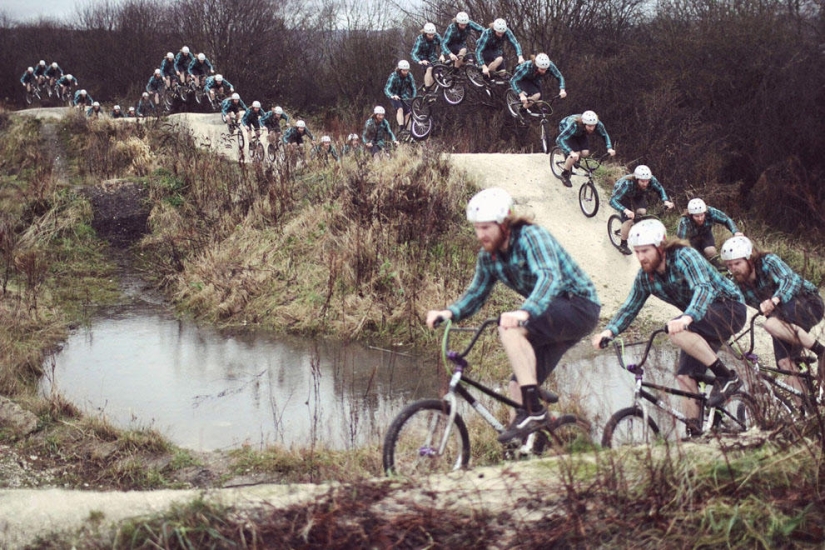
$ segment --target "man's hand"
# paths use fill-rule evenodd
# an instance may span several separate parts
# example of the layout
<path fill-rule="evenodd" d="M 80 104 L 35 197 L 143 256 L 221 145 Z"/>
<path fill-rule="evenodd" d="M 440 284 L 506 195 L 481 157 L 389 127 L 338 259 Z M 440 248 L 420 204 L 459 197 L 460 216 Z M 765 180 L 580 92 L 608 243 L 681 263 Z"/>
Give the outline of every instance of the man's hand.
<path fill-rule="evenodd" d="M 777 306 L 779 302 L 779 298 L 773 297 L 764 301 L 760 304 L 760 310 L 766 317 L 773 313 Z"/>
<path fill-rule="evenodd" d="M 669 334 L 673 335 L 687 330 L 689 326 L 693 321 L 692 317 L 685 315 L 684 315 L 672 320 L 667 323 L 667 329 Z"/>
<path fill-rule="evenodd" d="M 427 312 L 426 320 L 426 324 L 428 328 L 433 329 L 435 324 L 436 320 L 440 318 L 445 320 L 452 319 L 453 315 L 450 310 L 431 310 Z"/>
<path fill-rule="evenodd" d="M 663 203 L 667 209 L 668 210 L 670 210 L 674 208 L 674 203 L 670 201 L 664 201 L 664 203 Z"/>
<path fill-rule="evenodd" d="M 394 95 L 390 97 L 392 98 L 390 99 L 396 100 L 400 100 L 400 97 L 398 95 Z"/>
<path fill-rule="evenodd" d="M 613 148 L 607 150 L 608 154 L 612 157 L 613 156 L 615 156 L 616 152 Z"/>
<path fill-rule="evenodd" d="M 635 212 L 629 209 L 624 209 L 623 212 L 628 219 L 635 219 Z"/>
<path fill-rule="evenodd" d="M 579 153 L 575 151 L 571 151 L 569 155 L 570 159 L 572 159 L 574 162 L 579 160 L 580 156 L 580 154 Z"/>
<path fill-rule="evenodd" d="M 519 57 L 518 55 L 518 63 L 520 64 L 525 62 L 524 57 L 520 55 Z"/>
<path fill-rule="evenodd" d="M 515 310 L 517 311 L 505 312 L 500 315 L 499 326 L 506 329 L 519 327 L 519 323 L 529 320 L 529 313 L 524 310 Z"/>
<path fill-rule="evenodd" d="M 615 335 L 609 330 L 605 330 L 600 333 L 593 336 L 591 340 L 592 346 L 593 344 L 594 349 L 601 349 L 601 341 L 606 338 L 611 340 Z"/>
<path fill-rule="evenodd" d="M 450 53 L 450 58 L 452 61 L 456 61 L 458 58 L 454 53 Z"/>
<path fill-rule="evenodd" d="M 565 98 L 567 94 L 565 89 L 560 89 L 559 96 L 562 100 L 563 99 Z"/>

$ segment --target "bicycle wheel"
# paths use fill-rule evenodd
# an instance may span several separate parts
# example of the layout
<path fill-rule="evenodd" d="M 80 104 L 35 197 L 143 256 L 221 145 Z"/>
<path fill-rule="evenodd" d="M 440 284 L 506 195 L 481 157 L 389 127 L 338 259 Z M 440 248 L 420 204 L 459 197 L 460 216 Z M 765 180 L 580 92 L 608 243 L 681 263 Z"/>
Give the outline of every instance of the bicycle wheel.
<path fill-rule="evenodd" d="M 430 118 L 432 110 L 431 109 L 431 104 L 426 100 L 424 96 L 418 96 L 412 100 L 410 110 L 411 108 L 412 117 L 418 120 L 423 120 Z"/>
<path fill-rule="evenodd" d="M 621 245 L 621 227 L 623 223 L 621 218 L 618 214 L 614 214 L 609 217 L 607 224 L 607 229 L 609 238 L 612 245 L 618 249 Z"/>
<path fill-rule="evenodd" d="M 441 64 L 436 64 L 432 70 L 432 75 L 436 83 L 443 88 L 448 88 L 452 87 L 455 81 L 453 76 L 449 67 Z"/>
<path fill-rule="evenodd" d="M 450 87 L 443 87 L 443 97 L 448 104 L 457 105 L 461 103 L 465 99 L 466 92 L 464 84 L 460 82 L 456 82 Z"/>
<path fill-rule="evenodd" d="M 469 82 L 473 85 L 478 88 L 482 88 L 486 87 L 486 80 L 481 70 L 477 65 L 473 64 L 465 64 L 464 67 L 465 74 Z"/>
<path fill-rule="evenodd" d="M 26 105 L 31 105 L 33 102 L 35 98 L 33 92 L 26 91 L 25 94 L 25 101 Z"/>
<path fill-rule="evenodd" d="M 599 207 L 599 195 L 594 183 L 589 179 L 579 188 L 579 203 L 581 210 L 586 217 L 591 218 L 597 214 Z"/>
<path fill-rule="evenodd" d="M 562 172 L 564 168 L 565 156 L 560 146 L 554 146 L 549 155 L 549 160 L 552 174 L 558 179 L 562 181 Z"/>
<path fill-rule="evenodd" d="M 736 434 L 744 432 L 754 428 L 762 428 L 762 422 L 761 415 L 755 400 L 748 394 L 737 392 L 731 396 L 723 406 L 716 409 L 716 414 L 713 425 L 713 430 L 719 433 L 730 434 Z"/>
<path fill-rule="evenodd" d="M 462 418 L 456 414 L 453 423 L 449 421 L 449 405 L 445 401 L 432 399 L 415 402 L 405 407 L 393 421 L 385 435 L 383 451 L 383 467 L 387 475 L 411 476 L 444 473 L 464 468 L 468 465 L 470 457 L 469 434 Z"/>
<path fill-rule="evenodd" d="M 245 143 L 244 134 L 242 129 L 238 128 L 236 130 L 237 141 L 239 149 L 239 151 L 243 152 L 243 150 Z"/>
<path fill-rule="evenodd" d="M 505 96 L 505 103 L 507 111 L 511 117 L 518 119 L 522 117 L 520 110 L 522 104 L 517 93 L 510 88 L 506 91 Z"/>
<path fill-rule="evenodd" d="M 549 129 L 549 121 L 544 117 L 541 122 L 541 134 L 542 152 L 546 154 L 551 150 L 551 141 Z"/>
<path fill-rule="evenodd" d="M 269 162 L 274 163 L 282 163 L 285 157 L 284 148 L 276 144 L 269 143 L 267 147 L 267 158 Z"/>
<path fill-rule="evenodd" d="M 166 111 L 171 113 L 173 111 L 176 93 L 172 90 L 167 88 L 163 94 L 163 101 L 164 107 Z"/>
<path fill-rule="evenodd" d="M 602 439 L 602 446 L 606 448 L 616 448 L 622 446 L 645 444 L 658 438 L 660 431 L 654 420 L 648 416 L 648 426 L 644 426 L 644 416 L 640 407 L 629 407 L 616 412 L 607 422 Z"/>
<path fill-rule="evenodd" d="M 252 152 L 253 162 L 259 163 L 263 161 L 265 157 L 264 146 L 260 141 L 257 141 L 254 147 Z"/>
<path fill-rule="evenodd" d="M 431 132 L 433 127 L 433 121 L 432 117 L 428 117 L 423 120 L 419 120 L 412 118 L 410 122 L 410 134 L 412 138 L 419 141 L 427 138 Z"/>
<path fill-rule="evenodd" d="M 557 454 L 567 454 L 591 450 L 595 447 L 591 435 L 591 428 L 590 424 L 574 415 L 563 415 L 551 421 L 548 433 L 549 436 L 550 452 Z"/>

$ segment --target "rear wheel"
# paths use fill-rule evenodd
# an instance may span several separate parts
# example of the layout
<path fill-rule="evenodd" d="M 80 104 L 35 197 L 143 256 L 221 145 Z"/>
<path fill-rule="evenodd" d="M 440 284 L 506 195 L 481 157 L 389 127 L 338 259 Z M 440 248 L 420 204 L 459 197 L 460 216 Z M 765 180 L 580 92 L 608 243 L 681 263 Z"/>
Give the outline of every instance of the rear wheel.
<path fill-rule="evenodd" d="M 422 140 L 427 138 L 432 131 L 433 123 L 432 117 L 427 117 L 426 119 L 420 120 L 413 117 L 410 122 L 410 133 L 415 140 Z"/>
<path fill-rule="evenodd" d="M 463 420 L 458 414 L 450 421 L 450 406 L 446 401 L 430 399 L 415 402 L 405 407 L 393 421 L 385 435 L 383 451 L 383 467 L 387 475 L 414 476 L 444 473 L 468 467 L 470 456 L 470 444 L 468 431 Z"/>
<path fill-rule="evenodd" d="M 443 96 L 446 102 L 452 105 L 458 105 L 464 100 L 466 93 L 464 83 L 456 81 L 451 87 L 443 87 Z"/>
<path fill-rule="evenodd" d="M 616 214 L 609 216 L 607 224 L 607 229 L 610 241 L 613 246 L 617 248 L 621 247 L 621 227 L 623 224 L 621 217 Z"/>
<path fill-rule="evenodd" d="M 418 96 L 411 101 L 411 109 L 412 117 L 418 120 L 424 120 L 430 118 L 432 110 L 431 105 L 425 98 L 424 96 Z"/>
<path fill-rule="evenodd" d="M 549 433 L 549 449 L 550 453 L 559 454 L 567 454 L 592 450 L 595 446 L 591 436 L 591 426 L 586 422 L 573 415 L 563 415 L 551 421 Z"/>
<path fill-rule="evenodd" d="M 581 210 L 586 217 L 591 218 L 597 214 L 599 207 L 599 197 L 598 192 L 592 180 L 588 180 L 579 188 L 579 203 Z"/>
<path fill-rule="evenodd" d="M 508 89 L 505 94 L 505 101 L 507 110 L 511 117 L 518 119 L 522 117 L 520 110 L 522 104 L 517 93 L 513 89 Z"/>
<path fill-rule="evenodd" d="M 713 430 L 718 433 L 731 434 L 736 434 L 747 431 L 753 428 L 759 428 L 763 425 L 760 412 L 756 402 L 750 395 L 740 392 L 732 395 L 722 407 L 717 408 L 713 424 Z"/>
<path fill-rule="evenodd" d="M 455 81 L 453 74 L 449 67 L 440 64 L 433 67 L 432 74 L 435 81 L 441 88 L 450 88 L 454 85 Z"/>
<path fill-rule="evenodd" d="M 284 152 L 284 148 L 278 144 L 274 144 L 270 143 L 267 147 L 267 158 L 269 162 L 274 163 L 282 163 L 285 157 Z"/>
<path fill-rule="evenodd" d="M 464 65 L 465 69 L 465 74 L 469 82 L 476 87 L 481 88 L 486 87 L 486 80 L 481 70 L 477 65 L 473 63 Z"/>
<path fill-rule="evenodd" d="M 551 171 L 555 177 L 562 181 L 562 177 L 563 167 L 565 160 L 565 156 L 560 146 L 555 146 L 551 151 L 549 156 L 549 160 L 551 168 Z"/>
<path fill-rule="evenodd" d="M 243 130 L 239 127 L 235 126 L 236 130 L 235 131 L 236 133 L 238 146 L 240 151 L 242 152 L 245 144 L 244 134 Z"/>
<path fill-rule="evenodd" d="M 660 431 L 653 419 L 649 417 L 645 427 L 643 412 L 639 407 L 630 407 L 616 412 L 609 420 L 606 425 L 602 440 L 602 446 L 608 448 L 616 448 L 622 446 L 630 446 L 650 443 L 659 437 Z"/>

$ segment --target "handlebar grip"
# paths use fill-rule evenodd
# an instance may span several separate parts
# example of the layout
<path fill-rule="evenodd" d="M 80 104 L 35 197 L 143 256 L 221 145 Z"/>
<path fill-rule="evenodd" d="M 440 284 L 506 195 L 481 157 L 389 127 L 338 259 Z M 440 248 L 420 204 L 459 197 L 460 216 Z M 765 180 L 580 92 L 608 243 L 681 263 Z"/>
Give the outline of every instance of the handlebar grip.
<path fill-rule="evenodd" d="M 608 347 L 613 340 L 613 338 L 604 337 L 600 340 L 599 345 L 600 349 L 604 349 Z"/>
<path fill-rule="evenodd" d="M 433 328 L 436 328 L 440 326 L 445 320 L 442 316 L 438 316 L 435 320 L 433 324 Z"/>

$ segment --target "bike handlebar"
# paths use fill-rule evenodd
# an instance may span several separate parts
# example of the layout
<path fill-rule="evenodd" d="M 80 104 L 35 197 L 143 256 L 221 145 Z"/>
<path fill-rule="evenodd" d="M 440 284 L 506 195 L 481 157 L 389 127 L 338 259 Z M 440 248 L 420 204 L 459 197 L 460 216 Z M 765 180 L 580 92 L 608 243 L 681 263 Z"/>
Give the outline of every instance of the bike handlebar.
<path fill-rule="evenodd" d="M 620 339 L 610 338 L 602 338 L 599 344 L 602 349 L 606 348 L 612 341 L 620 366 L 624 369 L 639 375 L 644 374 L 641 368 L 646 362 L 655 337 L 660 334 L 669 332 L 666 325 L 665 326 L 652 332 L 645 344 L 645 348 L 641 358 L 637 363 L 626 364 L 623 355 L 624 342 Z"/>

